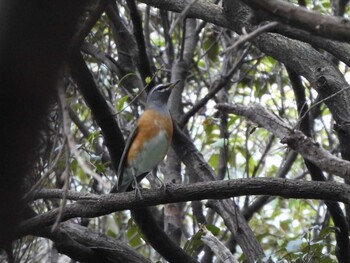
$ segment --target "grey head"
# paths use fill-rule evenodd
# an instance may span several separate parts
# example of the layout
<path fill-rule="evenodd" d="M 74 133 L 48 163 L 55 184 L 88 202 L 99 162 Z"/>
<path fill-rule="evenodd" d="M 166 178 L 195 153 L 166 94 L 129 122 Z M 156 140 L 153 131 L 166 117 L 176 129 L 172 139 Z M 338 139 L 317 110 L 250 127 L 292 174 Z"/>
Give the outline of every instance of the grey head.
<path fill-rule="evenodd" d="M 154 108 L 158 110 L 167 110 L 167 103 L 173 87 L 175 87 L 179 82 L 179 80 L 172 83 L 159 84 L 154 87 L 150 92 L 147 98 L 146 108 Z"/>

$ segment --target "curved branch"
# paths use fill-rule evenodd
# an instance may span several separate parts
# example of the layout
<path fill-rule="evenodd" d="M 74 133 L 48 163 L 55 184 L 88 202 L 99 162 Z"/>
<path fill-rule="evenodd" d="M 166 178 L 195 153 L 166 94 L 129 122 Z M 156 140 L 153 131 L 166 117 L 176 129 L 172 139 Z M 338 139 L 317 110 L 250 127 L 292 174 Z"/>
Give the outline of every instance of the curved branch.
<path fill-rule="evenodd" d="M 198 18 L 208 22 L 228 28 L 231 26 L 229 22 L 223 15 L 223 10 L 220 6 L 207 1 L 202 0 L 198 0 L 187 12 L 187 17 Z M 137 0 L 140 2 L 156 7 L 160 9 L 181 13 L 188 5 L 187 1 L 160 0 Z"/>
<path fill-rule="evenodd" d="M 260 125 L 281 139 L 281 143 L 286 143 L 287 145 L 301 154 L 305 158 L 312 162 L 324 171 L 336 175 L 345 179 L 350 179 L 350 162 L 341 159 L 332 155 L 315 143 L 309 138 L 305 136 L 302 132 L 291 127 L 282 120 L 276 115 L 273 114 L 257 103 L 252 103 L 247 106 L 235 104 L 230 105 L 226 104 L 217 105 L 218 109 L 241 116 L 244 116 L 248 118 L 252 121 Z"/>
<path fill-rule="evenodd" d="M 280 24 L 275 28 L 274 32 L 278 33 L 287 37 L 299 40 L 310 44 L 315 47 L 320 48 L 328 52 L 347 65 L 350 66 L 350 44 L 333 40 L 332 40 L 318 36 L 313 35 L 308 32 L 304 30 L 291 27 L 284 24 Z"/>
<path fill-rule="evenodd" d="M 75 203 L 67 205 L 63 211 L 62 220 L 65 221 L 72 218 L 79 217 L 96 217 L 123 210 L 169 203 L 190 201 L 208 199 L 222 199 L 245 195 L 270 195 L 288 198 L 316 199 L 338 201 L 350 204 L 350 186 L 344 184 L 333 182 L 314 182 L 296 180 L 261 178 L 252 178 L 248 179 L 242 179 L 219 181 L 203 182 L 194 184 L 182 185 L 175 184 L 167 186 L 165 191 L 162 189 L 141 189 L 143 199 L 139 201 L 133 192 L 97 195 L 68 191 L 67 195 L 67 199 L 80 200 Z M 43 227 L 52 225 L 55 221 L 59 212 L 57 208 L 22 222 L 18 236 L 23 236 L 31 233 Z M 62 198 L 64 192 L 60 190 L 56 190 L 51 194 L 51 198 Z M 44 196 L 45 191 L 37 194 Z"/>
<path fill-rule="evenodd" d="M 318 52 L 307 44 L 289 39 L 283 36 L 276 34 L 269 34 L 265 33 L 252 41 L 262 52 L 282 62 L 287 66 L 294 69 L 298 74 L 307 78 L 321 96 L 323 98 L 335 93 L 348 86 L 342 74 L 334 67 Z M 211 23 L 240 32 L 244 28 L 252 31 L 252 26 L 250 20 L 252 13 L 248 7 L 237 0 L 224 1 L 224 8 L 206 1 L 200 0 L 188 11 L 188 16 L 198 18 Z M 326 103 L 330 110 L 337 124 L 335 127 L 340 141 L 340 145 L 347 145 L 350 140 L 348 135 L 350 130 L 350 117 L 350 102 L 350 93 L 349 90 L 341 94 L 344 96 L 338 96 L 336 100 L 328 100 Z M 186 6 L 186 1 L 158 0 L 139 0 L 139 1 L 159 8 L 176 12 L 181 12 Z M 342 152 L 343 159 L 350 159 L 350 147 L 346 147 Z M 324 44 L 323 48 L 332 53 L 331 50 L 334 46 Z M 309 42 L 306 37 L 304 41 Z M 300 39 L 304 38 L 301 34 Z"/>
<path fill-rule="evenodd" d="M 348 236 L 349 228 L 346 219 L 342 210 L 338 202 L 330 201 L 324 201 L 330 213 L 333 220 L 335 226 L 340 230 L 335 232 L 338 248 L 336 252 L 339 262 L 349 262 L 350 258 L 349 241 L 349 234 Z M 302 83 L 301 77 L 292 70 L 287 68 L 288 73 L 292 86 L 296 99 L 299 115 L 304 115 L 305 113 L 305 118 L 301 120 L 300 125 L 300 130 L 304 132 L 307 136 L 311 136 L 311 130 L 310 119 L 308 113 L 308 106 L 306 100 L 305 89 Z M 308 160 L 304 158 L 305 165 L 307 166 L 313 181 L 326 181 L 326 178 L 320 168 Z"/>
<path fill-rule="evenodd" d="M 150 210 L 146 207 L 141 207 L 130 210 L 133 218 L 146 237 L 153 236 L 151 239 L 148 239 L 148 242 L 156 249 L 158 253 L 162 255 L 167 261 L 176 263 L 181 262 L 196 263 L 197 261 L 189 255 L 176 243 L 172 239 L 168 237 L 167 233 L 158 225 L 155 219 Z"/>
<path fill-rule="evenodd" d="M 225 87 L 231 78 L 242 65 L 244 59 L 247 55 L 250 48 L 248 47 L 243 51 L 242 55 L 238 58 L 236 62 L 229 71 L 229 72 L 217 80 L 213 82 L 213 83 L 209 89 L 209 92 L 197 103 L 187 112 L 183 115 L 181 119 L 179 124 L 181 128 L 182 127 L 185 126 L 189 119 L 195 115 L 200 109 L 206 105 L 208 101 L 214 97 L 219 91 Z"/>
<path fill-rule="evenodd" d="M 53 233 L 50 226 L 39 230 L 35 233 L 32 233 L 33 235 L 47 238 L 55 242 L 55 245 L 59 252 L 67 255 L 71 258 L 78 261 L 85 262 L 123 263 L 124 262 L 136 263 L 143 262 L 151 262 L 124 243 L 114 238 L 109 237 L 93 230 L 73 223 L 63 223 L 59 225 Z"/>
<path fill-rule="evenodd" d="M 124 146 L 124 139 L 122 134 L 111 110 L 106 102 L 104 97 L 96 85 L 95 81 L 82 56 L 80 53 L 77 52 L 71 55 L 70 62 L 71 74 L 75 81 L 77 82 L 79 90 L 83 96 L 86 102 L 91 110 L 93 115 L 102 131 L 105 144 L 111 157 L 112 163 L 112 167 L 118 167 L 117 163 L 121 157 Z"/>
<path fill-rule="evenodd" d="M 142 77 L 142 81 L 145 83 L 146 78 L 153 76 L 149 61 L 146 48 L 145 38 L 144 38 L 142 22 L 140 15 L 138 12 L 135 0 L 126 0 L 127 5 L 130 12 L 130 16 L 133 23 L 134 33 L 138 48 L 138 62 L 136 66 L 137 66 L 140 73 Z M 152 79 L 150 84 L 148 85 L 149 89 L 153 87 L 154 86 L 153 79 Z"/>
<path fill-rule="evenodd" d="M 299 7 L 295 5 L 279 0 L 244 0 L 243 2 L 259 12 L 261 9 L 269 15 L 269 19 L 280 21 L 287 23 L 320 36 L 341 41 L 350 41 L 350 21 L 344 18 L 324 15 L 314 11 L 310 11 L 303 7 Z"/>

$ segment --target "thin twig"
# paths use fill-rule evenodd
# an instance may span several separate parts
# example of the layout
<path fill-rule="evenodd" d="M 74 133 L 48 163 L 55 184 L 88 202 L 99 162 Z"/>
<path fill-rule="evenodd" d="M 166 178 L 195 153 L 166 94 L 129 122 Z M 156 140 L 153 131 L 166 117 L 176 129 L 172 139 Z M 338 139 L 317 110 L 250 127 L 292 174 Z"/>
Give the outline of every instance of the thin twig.
<path fill-rule="evenodd" d="M 43 184 L 44 180 L 48 178 L 56 167 L 57 164 L 63 152 L 64 147 L 63 146 L 65 144 L 66 140 L 65 136 L 62 143 L 62 146 L 58 153 L 55 159 L 51 164 L 49 168 L 46 172 L 31 188 L 24 196 L 23 199 L 25 203 L 27 203 L 31 197 L 33 193 L 37 191 L 39 187 Z"/>
<path fill-rule="evenodd" d="M 153 81 L 159 72 L 163 69 L 163 64 L 152 76 L 151 81 L 148 82 L 142 90 L 138 92 L 134 98 L 129 102 L 131 103 L 127 103 L 129 104 L 117 112 L 112 115 L 116 116 L 119 115 L 121 113 L 126 109 L 132 105 L 136 100 L 148 87 Z"/>
<path fill-rule="evenodd" d="M 239 38 L 234 44 L 222 52 L 225 53 L 226 53 L 235 49 L 236 49 L 243 44 L 258 36 L 263 33 L 276 27 L 279 23 L 277 22 L 271 22 L 267 24 L 257 28 L 257 29 L 247 34 L 245 34 L 239 37 Z"/>
<path fill-rule="evenodd" d="M 295 129 L 300 126 L 301 122 L 307 115 L 311 110 L 320 104 L 330 99 L 347 90 L 350 89 L 350 86 L 347 87 L 336 92 L 323 99 L 322 99 L 310 106 L 310 108 L 306 111 L 305 112 L 299 119 L 295 125 L 294 128 Z"/>
<path fill-rule="evenodd" d="M 64 208 L 66 204 L 67 200 L 66 196 L 69 188 L 70 176 L 69 169 L 69 165 L 70 149 L 69 144 L 70 128 L 69 130 L 70 122 L 68 115 L 69 117 L 67 110 L 67 106 L 65 102 L 65 97 L 63 81 L 61 78 L 59 85 L 58 86 L 58 98 L 60 103 L 62 118 L 63 127 L 63 131 L 66 136 L 67 140 L 67 150 L 65 168 L 61 176 L 61 177 L 64 181 L 64 188 L 63 197 L 59 207 L 58 214 L 54 223 L 51 229 L 52 232 L 54 232 L 61 221 L 63 214 Z"/>
<path fill-rule="evenodd" d="M 61 176 L 61 177 L 64 181 L 63 192 L 63 196 L 59 207 L 58 214 L 56 220 L 53 225 L 51 229 L 52 232 L 54 232 L 61 221 L 63 216 L 64 209 L 66 205 L 67 201 L 67 195 L 69 188 L 70 180 L 69 163 L 70 149 L 71 148 L 67 147 L 67 152 L 66 159 L 65 168 Z M 65 126 L 69 127 L 69 121 L 63 121 L 63 126 Z"/>
<path fill-rule="evenodd" d="M 77 148 L 73 136 L 71 135 L 69 127 L 65 128 L 64 129 L 65 134 L 67 137 L 67 143 L 72 153 L 76 159 L 78 163 L 84 172 L 86 174 L 92 177 L 98 181 L 102 186 L 104 188 L 109 189 L 109 185 L 102 179 L 100 175 L 90 169 L 86 163 L 86 161 L 81 157 L 80 152 Z M 69 120 L 68 107 L 65 101 L 65 95 L 64 91 L 62 86 L 62 88 L 59 88 L 59 97 L 62 109 L 63 119 L 64 120 Z"/>
<path fill-rule="evenodd" d="M 169 30 L 169 35 L 171 35 L 171 34 L 179 22 L 185 17 L 186 17 L 187 14 L 192 6 L 198 2 L 198 0 L 193 0 L 192 2 L 187 5 L 179 15 L 172 25 L 171 26 Z"/>
<path fill-rule="evenodd" d="M 238 263 L 237 259 L 236 259 L 225 245 L 216 237 L 204 226 L 206 225 L 200 225 L 200 229 L 203 231 L 203 235 L 201 237 L 201 241 L 208 246 L 223 263 Z"/>
<path fill-rule="evenodd" d="M 225 87 L 225 86 L 232 76 L 242 64 L 244 59 L 247 55 L 251 45 L 249 44 L 246 49 L 242 52 L 242 54 L 237 60 L 228 73 L 221 77 L 218 81 L 214 81 L 212 85 L 209 90 L 211 90 L 205 96 L 205 97 L 198 101 L 189 111 L 184 114 L 180 122 L 180 126 L 183 127 L 194 114 L 196 113 L 212 98 L 223 88 Z"/>

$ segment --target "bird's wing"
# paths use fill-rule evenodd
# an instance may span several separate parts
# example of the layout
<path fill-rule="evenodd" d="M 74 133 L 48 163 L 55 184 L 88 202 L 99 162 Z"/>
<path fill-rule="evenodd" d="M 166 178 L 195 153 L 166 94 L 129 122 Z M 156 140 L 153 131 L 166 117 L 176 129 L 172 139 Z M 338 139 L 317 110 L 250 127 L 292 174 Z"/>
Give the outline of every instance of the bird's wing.
<path fill-rule="evenodd" d="M 137 126 L 129 136 L 123 151 L 119 164 L 117 172 L 117 182 L 113 187 L 110 192 L 110 193 L 114 193 L 118 192 L 118 188 L 119 188 L 123 181 L 123 178 L 124 170 L 127 160 L 128 153 L 131 145 L 138 132 Z"/>

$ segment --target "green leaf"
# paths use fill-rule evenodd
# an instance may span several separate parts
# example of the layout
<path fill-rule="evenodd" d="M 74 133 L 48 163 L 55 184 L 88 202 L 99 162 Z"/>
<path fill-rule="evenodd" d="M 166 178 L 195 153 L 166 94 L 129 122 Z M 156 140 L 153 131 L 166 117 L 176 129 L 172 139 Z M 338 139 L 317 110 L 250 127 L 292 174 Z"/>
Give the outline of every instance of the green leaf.
<path fill-rule="evenodd" d="M 122 110 L 124 107 L 125 102 L 126 102 L 129 97 L 128 95 L 124 96 L 121 98 L 121 100 L 120 98 L 116 107 L 116 109 L 118 112 Z"/>
<path fill-rule="evenodd" d="M 212 154 L 210 157 L 208 163 L 209 161 L 210 166 L 215 168 L 216 166 L 217 168 L 219 158 L 219 154 Z"/>
<path fill-rule="evenodd" d="M 103 163 L 99 162 L 95 162 L 94 165 L 96 169 L 96 172 L 101 173 L 105 173 L 106 171 L 106 167 Z"/>
<path fill-rule="evenodd" d="M 206 225 L 206 227 L 214 236 L 218 236 L 221 230 L 220 229 L 220 228 L 214 225 L 210 224 L 211 225 Z"/>
<path fill-rule="evenodd" d="M 319 237 L 323 239 L 327 237 L 331 234 L 335 233 L 336 232 L 338 228 L 333 226 L 329 226 L 324 228 L 320 231 L 320 233 Z"/>
<path fill-rule="evenodd" d="M 128 242 L 131 247 L 136 247 L 142 244 L 142 242 L 141 235 L 140 235 L 138 227 L 136 225 L 132 225 L 134 226 L 129 227 L 126 233 L 127 239 L 128 237 Z"/>
<path fill-rule="evenodd" d="M 203 235 L 203 231 L 201 230 L 200 230 L 192 236 L 190 240 L 188 240 L 185 244 L 184 249 L 188 254 L 193 255 L 194 255 L 196 251 L 203 243 L 201 240 L 201 236 Z"/>
<path fill-rule="evenodd" d="M 152 80 L 150 76 L 148 76 L 147 78 L 146 76 L 145 83 L 148 84 L 152 81 L 150 80 Z"/>

